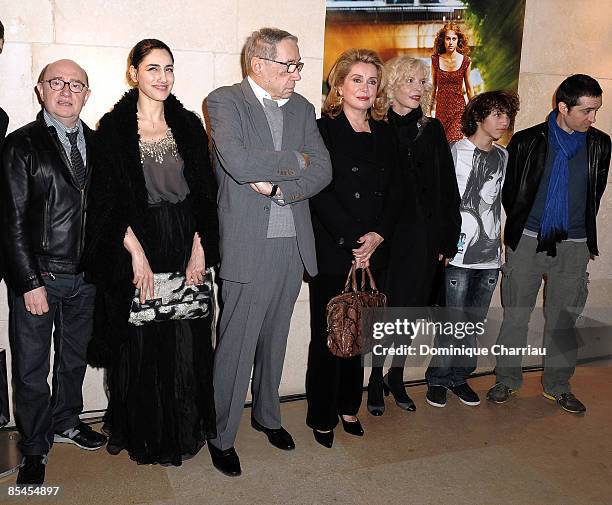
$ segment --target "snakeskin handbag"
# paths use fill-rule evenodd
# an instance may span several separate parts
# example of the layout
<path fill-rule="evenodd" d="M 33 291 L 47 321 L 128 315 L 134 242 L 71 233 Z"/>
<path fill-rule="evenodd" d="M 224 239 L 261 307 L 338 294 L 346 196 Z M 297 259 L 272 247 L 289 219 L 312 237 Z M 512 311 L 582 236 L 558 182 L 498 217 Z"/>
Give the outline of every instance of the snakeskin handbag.
<path fill-rule="evenodd" d="M 139 299 L 140 290 L 136 288 L 131 308 L 128 322 L 135 326 L 141 326 L 148 323 L 161 322 L 173 320 L 206 318 L 214 309 L 214 295 L 211 269 L 207 269 L 202 285 L 186 285 L 186 279 L 184 273 L 154 273 L 154 298 L 141 303 Z"/>
<path fill-rule="evenodd" d="M 326 306 L 327 328 L 327 347 L 334 356 L 345 358 L 351 357 L 370 351 L 372 344 L 372 337 L 362 331 L 363 308 L 378 308 L 385 307 L 387 303 L 386 295 L 378 291 L 369 267 L 362 270 L 360 290 L 357 288 L 356 269 L 354 263 L 347 277 L 343 292 L 330 300 Z M 366 290 L 366 272 L 371 287 Z"/>

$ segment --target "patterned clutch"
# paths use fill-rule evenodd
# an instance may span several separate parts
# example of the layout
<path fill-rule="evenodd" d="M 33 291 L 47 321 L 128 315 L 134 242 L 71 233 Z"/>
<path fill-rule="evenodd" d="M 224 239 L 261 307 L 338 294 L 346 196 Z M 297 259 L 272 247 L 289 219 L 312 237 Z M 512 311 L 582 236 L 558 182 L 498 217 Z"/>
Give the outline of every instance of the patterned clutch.
<path fill-rule="evenodd" d="M 212 272 L 208 269 L 202 285 L 186 285 L 185 275 L 181 273 L 154 273 L 154 298 L 141 304 L 139 298 L 140 290 L 136 288 L 131 308 L 129 319 L 129 323 L 135 326 L 141 326 L 147 323 L 174 320 L 205 318 L 212 312 L 213 296 Z"/>

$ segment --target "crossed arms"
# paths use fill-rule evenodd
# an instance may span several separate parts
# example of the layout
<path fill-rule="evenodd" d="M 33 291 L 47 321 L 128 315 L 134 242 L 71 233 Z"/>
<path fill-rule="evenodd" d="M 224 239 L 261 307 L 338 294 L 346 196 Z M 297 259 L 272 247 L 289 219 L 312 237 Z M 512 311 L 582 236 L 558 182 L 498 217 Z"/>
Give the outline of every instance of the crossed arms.
<path fill-rule="evenodd" d="M 271 146 L 267 148 L 249 142 L 248 133 L 244 130 L 251 125 L 245 124 L 247 111 L 241 115 L 236 97 L 225 88 L 209 94 L 207 102 L 211 126 L 211 131 L 216 153 L 224 171 L 239 184 L 251 184 L 251 188 L 260 194 L 269 195 L 273 184 L 277 184 L 283 199 L 277 202 L 282 205 L 294 203 L 314 196 L 331 181 L 331 162 L 316 125 L 314 109 L 311 104 L 307 104 L 306 117 L 295 126 L 295 128 L 305 127 L 303 146 L 295 146 L 295 150 L 283 150 L 277 151 Z"/>

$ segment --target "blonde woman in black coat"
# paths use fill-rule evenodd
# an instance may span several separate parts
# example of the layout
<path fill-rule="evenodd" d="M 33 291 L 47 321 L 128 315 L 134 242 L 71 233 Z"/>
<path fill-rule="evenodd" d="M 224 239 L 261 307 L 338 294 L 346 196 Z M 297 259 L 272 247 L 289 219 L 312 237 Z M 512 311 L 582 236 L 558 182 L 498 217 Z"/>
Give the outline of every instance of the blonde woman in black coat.
<path fill-rule="evenodd" d="M 388 259 L 388 242 L 394 227 L 400 203 L 397 180 L 397 148 L 392 130 L 382 119 L 381 105 L 385 79 L 382 61 L 375 52 L 365 49 L 350 49 L 341 55 L 332 68 L 329 78 L 330 91 L 324 104 L 318 126 L 332 160 L 333 179 L 330 185 L 310 200 L 319 273 L 310 283 L 311 337 L 306 382 L 308 406 L 307 424 L 312 428 L 316 441 L 327 448 L 333 445 L 333 430 L 341 418 L 345 432 L 358 436 L 364 435 L 357 415 L 361 404 L 363 377 L 361 357 L 339 358 L 331 354 L 326 345 L 325 307 L 330 299 L 341 292 L 352 261 L 359 268 L 370 267 L 381 290 Z"/>
<path fill-rule="evenodd" d="M 388 306 L 416 308 L 411 317 L 427 317 L 418 308 L 427 307 L 435 301 L 442 281 L 438 278 L 448 262 L 456 253 L 461 224 L 459 208 L 460 199 L 452 156 L 440 120 L 423 115 L 431 86 L 429 82 L 428 70 L 421 60 L 403 54 L 386 62 L 385 67 L 388 74 L 386 117 L 399 146 L 401 173 L 408 187 L 413 189 L 415 197 L 404 199 L 395 231 L 392 238 L 387 281 Z M 405 356 L 395 355 L 390 369 L 383 379 L 384 388 L 391 392 L 398 407 L 408 411 L 416 411 L 416 406 L 405 390 L 403 380 Z M 381 390 L 376 390 L 378 394 L 369 394 L 370 410 L 374 415 L 382 415 L 385 408 Z M 373 368 L 370 380 L 371 385 L 379 383 L 382 377 L 382 368 Z M 411 344 L 409 338 L 396 344 Z"/>

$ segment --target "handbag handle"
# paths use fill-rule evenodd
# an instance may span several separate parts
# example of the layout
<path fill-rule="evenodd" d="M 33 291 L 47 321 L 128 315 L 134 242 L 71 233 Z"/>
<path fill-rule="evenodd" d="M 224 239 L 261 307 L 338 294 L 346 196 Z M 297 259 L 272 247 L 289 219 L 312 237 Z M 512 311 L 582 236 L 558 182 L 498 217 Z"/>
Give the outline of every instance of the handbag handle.
<path fill-rule="evenodd" d="M 362 269 L 361 286 L 361 291 L 364 291 L 366 287 L 365 284 L 365 276 L 367 272 L 367 274 L 370 286 L 372 290 L 377 292 L 378 290 L 373 276 L 369 267 L 364 268 L 366 269 Z"/>
<path fill-rule="evenodd" d="M 352 290 L 354 292 L 358 292 L 357 285 L 356 272 L 356 268 L 354 263 L 353 263 L 348 273 L 344 288 L 343 293 L 346 293 Z"/>
<path fill-rule="evenodd" d="M 362 291 L 366 290 L 366 274 L 367 274 L 370 287 L 373 291 L 378 291 L 374 278 L 369 267 L 363 268 L 361 270 L 361 274 L 360 291 L 357 287 L 356 271 L 357 269 L 354 263 L 353 263 L 348 273 L 343 292 L 344 293 L 351 291 L 355 292 Z"/>

